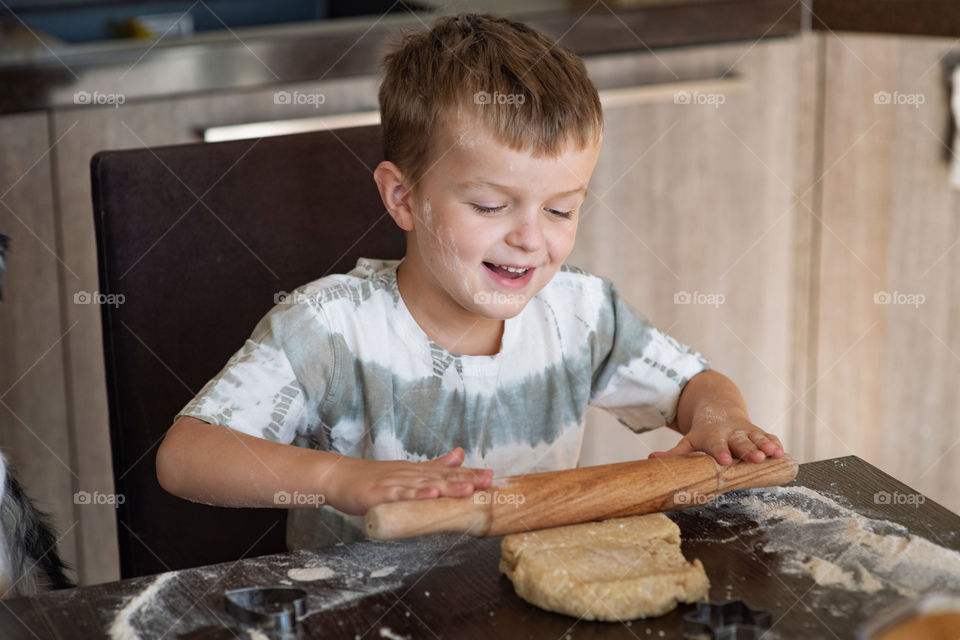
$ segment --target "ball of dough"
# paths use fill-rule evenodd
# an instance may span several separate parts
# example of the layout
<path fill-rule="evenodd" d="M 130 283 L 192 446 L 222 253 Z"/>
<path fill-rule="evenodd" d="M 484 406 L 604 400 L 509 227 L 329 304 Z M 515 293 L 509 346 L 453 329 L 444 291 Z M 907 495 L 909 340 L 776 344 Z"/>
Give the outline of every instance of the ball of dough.
<path fill-rule="evenodd" d="M 529 603 L 548 610 L 588 620 L 616 621 L 663 615 L 675 608 L 676 604 L 707 600 L 709 581 L 700 561 L 687 562 L 680 549 L 680 531 L 678 526 L 662 513 L 651 514 L 562 527 L 506 536 L 502 541 L 500 569 L 512 582 L 518 595 Z"/>

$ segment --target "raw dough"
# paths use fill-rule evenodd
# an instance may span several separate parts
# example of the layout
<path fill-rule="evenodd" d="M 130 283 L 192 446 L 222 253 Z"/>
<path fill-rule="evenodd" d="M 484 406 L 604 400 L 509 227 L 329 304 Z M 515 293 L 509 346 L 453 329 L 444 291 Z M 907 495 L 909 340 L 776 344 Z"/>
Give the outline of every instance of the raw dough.
<path fill-rule="evenodd" d="M 652 514 L 562 527 L 506 536 L 502 541 L 500 569 L 512 582 L 518 595 L 530 603 L 545 609 L 589 620 L 617 621 L 661 615 L 675 608 L 678 603 L 706 600 L 710 583 L 699 559 L 689 564 L 680 551 L 680 528 L 664 514 Z"/>
<path fill-rule="evenodd" d="M 311 581 L 328 579 L 334 576 L 335 572 L 328 567 L 314 567 L 292 568 L 288 570 L 287 574 L 289 578 L 299 581 Z"/>

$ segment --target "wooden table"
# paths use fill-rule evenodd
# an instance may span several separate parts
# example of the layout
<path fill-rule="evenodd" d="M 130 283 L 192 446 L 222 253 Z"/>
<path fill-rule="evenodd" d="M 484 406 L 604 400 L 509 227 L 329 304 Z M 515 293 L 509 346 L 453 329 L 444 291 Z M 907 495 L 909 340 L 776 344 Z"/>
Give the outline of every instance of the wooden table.
<path fill-rule="evenodd" d="M 303 638 L 570 638 L 680 638 L 683 615 L 694 608 L 687 604 L 660 618 L 616 623 L 587 622 L 541 610 L 524 602 L 514 592 L 511 583 L 498 572 L 500 538 L 474 539 L 455 534 L 439 534 L 401 542 L 361 542 L 318 550 L 286 553 L 44 594 L 38 597 L 13 599 L 0 603 L 0 638 L 7 640 L 50 638 L 185 638 L 189 640 L 254 637 L 236 627 L 224 612 L 223 593 L 228 588 L 292 584 L 307 590 L 309 615 L 300 623 Z M 683 532 L 685 556 L 702 560 L 711 582 L 711 602 L 734 598 L 771 613 L 776 624 L 767 638 L 849 638 L 865 618 L 904 597 L 888 588 L 865 592 L 840 584 L 819 585 L 809 576 L 789 571 L 791 555 L 769 548 L 794 542 L 783 534 L 782 520 L 751 517 L 742 500 L 776 502 L 777 493 L 762 489 L 728 493 L 714 503 L 670 513 Z M 837 521 L 850 524 L 878 520 L 906 541 L 912 535 L 939 546 L 936 553 L 960 561 L 960 538 L 960 516 L 927 499 L 861 459 L 854 456 L 804 464 L 792 486 L 810 488 L 855 516 Z M 947 570 L 944 587 L 960 591 L 960 574 L 941 558 L 937 565 Z"/>

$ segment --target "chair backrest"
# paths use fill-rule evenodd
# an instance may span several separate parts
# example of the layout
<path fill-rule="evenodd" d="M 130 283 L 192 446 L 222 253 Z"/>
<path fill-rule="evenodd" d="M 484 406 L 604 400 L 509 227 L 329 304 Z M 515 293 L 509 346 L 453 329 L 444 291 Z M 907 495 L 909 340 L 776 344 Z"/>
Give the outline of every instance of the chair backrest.
<path fill-rule="evenodd" d="M 404 252 L 404 235 L 384 209 L 371 174 L 382 155 L 379 126 L 372 126 L 270 138 L 100 152 L 91 161 L 100 289 L 108 304 L 101 305 L 111 441 L 116 491 L 128 498 L 117 510 L 121 573 L 124 578 L 285 550 L 285 511 L 269 509 L 224 509 L 195 504 L 167 494 L 156 482 L 155 451 L 175 415 L 245 342 L 258 320 L 274 305 L 275 295 L 330 273 L 348 272 L 359 257 L 400 258 Z"/>

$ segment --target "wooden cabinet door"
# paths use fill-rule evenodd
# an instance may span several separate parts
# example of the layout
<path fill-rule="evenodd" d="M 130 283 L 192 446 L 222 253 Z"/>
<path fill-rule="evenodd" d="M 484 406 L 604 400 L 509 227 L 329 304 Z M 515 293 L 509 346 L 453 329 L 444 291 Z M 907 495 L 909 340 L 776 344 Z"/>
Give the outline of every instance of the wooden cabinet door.
<path fill-rule="evenodd" d="M 960 55 L 955 38 L 942 38 L 840 33 L 824 35 L 825 49 L 822 234 L 817 359 L 817 412 L 812 453 L 819 458 L 855 453 L 956 512 L 960 510 L 960 430 L 956 427 L 960 412 L 960 322 L 960 192 L 949 187 L 949 169 L 958 151 L 951 141 L 950 74 Z"/>
<path fill-rule="evenodd" d="M 779 435 L 794 456 L 807 457 L 801 422 L 808 402 L 803 385 L 809 287 L 808 246 L 812 217 L 804 204 L 809 198 L 813 98 L 803 92 L 813 76 L 804 55 L 812 52 L 804 38 L 795 37 L 752 43 L 740 43 L 595 58 L 587 66 L 597 87 L 666 83 L 702 79 L 705 87 L 715 86 L 718 79 L 737 78 L 731 89 L 691 89 L 655 102 L 606 108 L 604 143 L 580 222 L 577 243 L 568 262 L 612 279 L 622 294 L 662 330 L 707 355 L 713 368 L 732 378 L 742 389 L 754 423 Z M 680 436 L 666 428 L 637 436 L 600 409 L 589 409 L 581 465 L 646 457 L 651 451 L 671 447 Z"/>
<path fill-rule="evenodd" d="M 26 492 L 40 508 L 50 513 L 60 537 L 58 544 L 62 557 L 75 566 L 79 532 L 77 522 L 83 511 L 73 500 L 78 474 L 68 411 L 69 388 L 64 374 L 65 358 L 75 325 L 62 316 L 61 293 L 76 277 L 62 255 L 62 240 L 56 227 L 51 170 L 52 151 L 57 139 L 50 136 L 47 113 L 0 116 L 0 232 L 11 238 L 0 308 L 0 446 Z"/>

